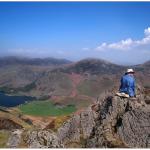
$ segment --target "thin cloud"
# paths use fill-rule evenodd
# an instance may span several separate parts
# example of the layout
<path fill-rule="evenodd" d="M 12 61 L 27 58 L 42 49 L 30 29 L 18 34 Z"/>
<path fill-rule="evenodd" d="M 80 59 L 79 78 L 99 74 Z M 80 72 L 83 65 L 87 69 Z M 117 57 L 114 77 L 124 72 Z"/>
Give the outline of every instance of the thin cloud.
<path fill-rule="evenodd" d="M 81 49 L 84 51 L 88 51 L 90 49 L 87 47 Z"/>
<path fill-rule="evenodd" d="M 44 57 L 49 55 L 49 54 L 48 50 L 44 49 L 32 48 L 33 49 L 29 48 L 18 48 L 14 49 L 8 49 L 7 52 L 9 55 L 19 56 L 32 57 Z"/>
<path fill-rule="evenodd" d="M 112 50 L 127 51 L 132 50 L 136 48 L 138 51 L 139 47 L 141 49 L 147 47 L 145 48 L 150 48 L 150 27 L 148 27 L 148 28 L 144 30 L 144 38 L 140 40 L 134 40 L 130 38 L 123 40 L 120 41 L 115 43 L 103 43 L 94 50 L 98 51 L 103 51 Z"/>
<path fill-rule="evenodd" d="M 61 55 L 67 54 L 64 52 L 66 51 L 59 50 L 56 52 Z"/>

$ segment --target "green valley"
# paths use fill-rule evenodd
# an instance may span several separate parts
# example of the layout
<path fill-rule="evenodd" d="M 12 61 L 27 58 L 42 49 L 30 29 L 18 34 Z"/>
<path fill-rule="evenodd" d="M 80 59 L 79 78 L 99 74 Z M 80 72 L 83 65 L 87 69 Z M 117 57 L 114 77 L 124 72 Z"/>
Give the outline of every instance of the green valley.
<path fill-rule="evenodd" d="M 76 111 L 76 107 L 73 105 L 62 106 L 58 107 L 60 106 L 56 106 L 49 100 L 45 100 L 47 101 L 35 101 L 28 103 L 18 106 L 22 113 L 24 114 L 36 116 L 56 116 L 67 115 L 72 113 Z"/>

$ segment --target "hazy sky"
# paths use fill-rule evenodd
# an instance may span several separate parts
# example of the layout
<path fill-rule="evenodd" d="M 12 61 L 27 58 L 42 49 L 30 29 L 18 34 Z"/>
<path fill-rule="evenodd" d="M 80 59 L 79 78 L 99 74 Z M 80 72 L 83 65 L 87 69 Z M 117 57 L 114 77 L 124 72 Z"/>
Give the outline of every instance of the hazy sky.
<path fill-rule="evenodd" d="M 64 58 L 76 61 L 88 57 L 102 58 L 116 63 L 127 64 L 138 64 L 150 60 L 150 2 L 78 2 L 0 2 L 0 56 L 7 56 L 9 55 L 33 57 L 51 57 Z"/>

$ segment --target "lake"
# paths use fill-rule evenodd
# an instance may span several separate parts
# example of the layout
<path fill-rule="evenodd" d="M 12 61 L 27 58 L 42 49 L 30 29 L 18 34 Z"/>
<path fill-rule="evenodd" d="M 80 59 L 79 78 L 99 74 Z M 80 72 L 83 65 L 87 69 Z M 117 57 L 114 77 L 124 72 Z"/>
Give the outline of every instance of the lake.
<path fill-rule="evenodd" d="M 35 100 L 37 98 L 26 96 L 11 96 L 4 94 L 6 93 L 0 92 L 0 106 L 7 107 L 14 107 L 18 105 L 23 104 L 29 101 Z"/>

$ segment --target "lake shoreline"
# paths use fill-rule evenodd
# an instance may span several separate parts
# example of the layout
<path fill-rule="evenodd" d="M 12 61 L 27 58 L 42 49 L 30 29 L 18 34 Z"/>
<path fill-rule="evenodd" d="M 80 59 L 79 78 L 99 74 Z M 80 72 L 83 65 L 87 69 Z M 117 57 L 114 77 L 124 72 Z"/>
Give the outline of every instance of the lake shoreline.
<path fill-rule="evenodd" d="M 36 97 L 26 96 L 11 95 L 7 93 L 0 91 L 0 97 L 1 101 L 0 102 L 0 106 L 5 107 L 9 107 L 7 108 L 11 107 L 15 107 L 21 104 L 25 104 L 24 103 L 36 100 L 38 99 Z"/>

